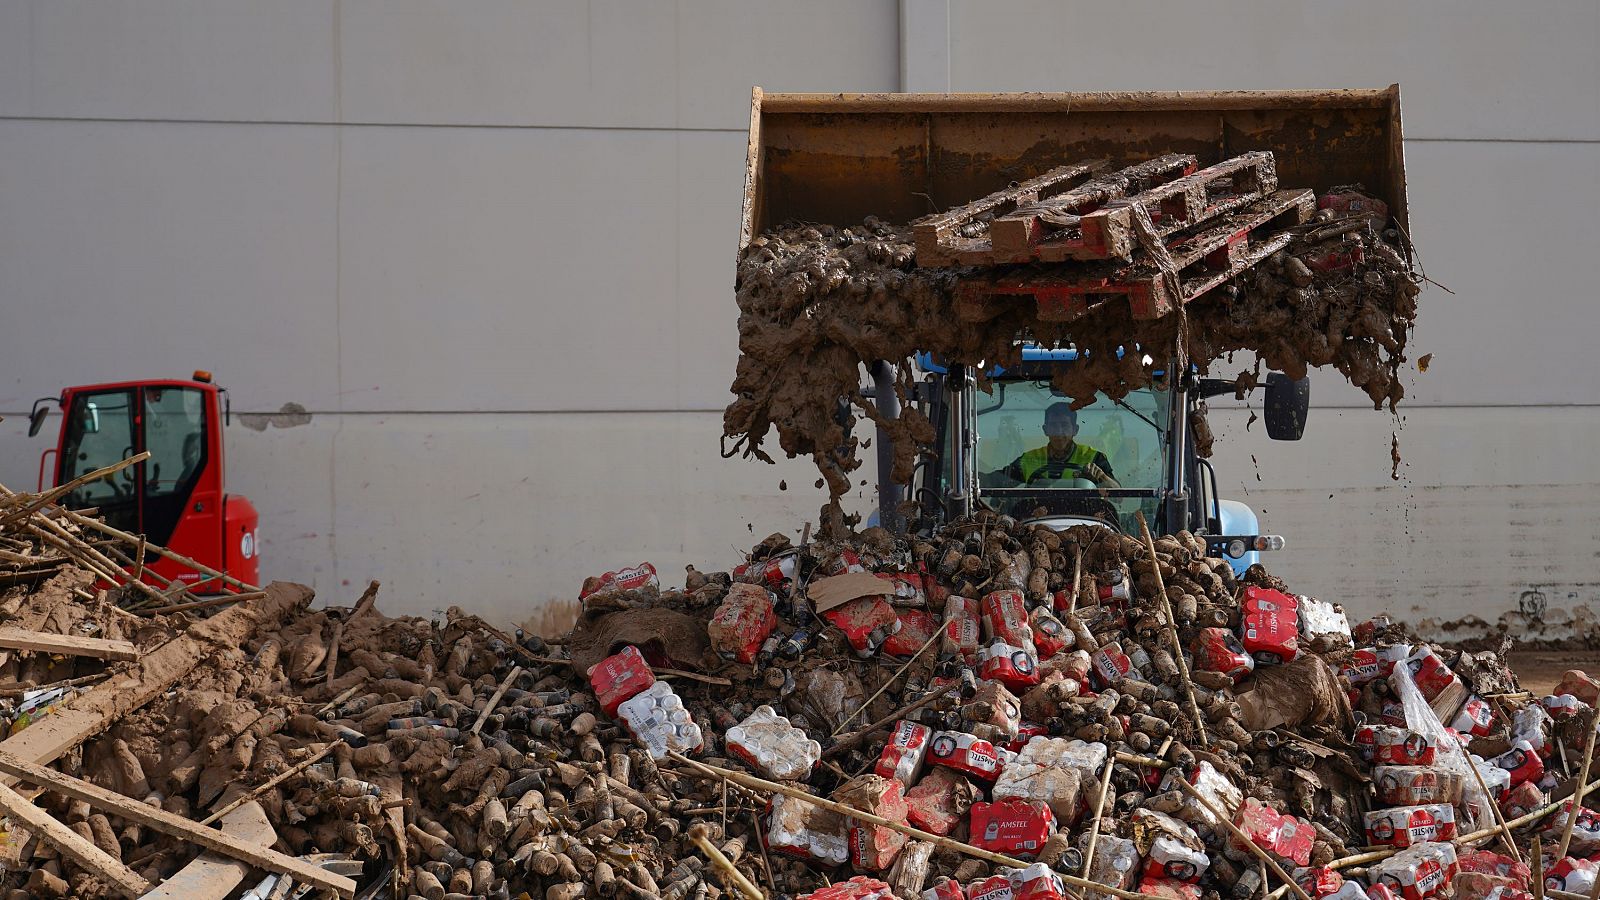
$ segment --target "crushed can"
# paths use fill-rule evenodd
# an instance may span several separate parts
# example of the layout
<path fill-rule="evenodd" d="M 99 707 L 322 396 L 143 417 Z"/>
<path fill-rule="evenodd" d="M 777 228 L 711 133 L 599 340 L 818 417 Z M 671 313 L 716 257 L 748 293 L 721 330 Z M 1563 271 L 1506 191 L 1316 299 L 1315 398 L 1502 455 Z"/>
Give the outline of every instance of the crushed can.
<path fill-rule="evenodd" d="M 1236 683 L 1255 669 L 1255 662 L 1237 636 L 1229 628 L 1209 627 L 1200 630 L 1193 645 L 1194 666 L 1197 670 L 1218 672 L 1227 676 Z"/>
<path fill-rule="evenodd" d="M 1410 806 L 1440 803 L 1455 804 L 1461 800 L 1463 789 L 1463 778 L 1459 773 L 1430 766 L 1401 766 L 1379 765 L 1374 767 L 1372 775 L 1379 802 L 1393 806 Z"/>
<path fill-rule="evenodd" d="M 1325 900 L 1340 891 L 1347 882 L 1337 871 L 1325 866 L 1315 866 L 1308 868 L 1296 869 L 1290 874 L 1297 884 L 1303 890 L 1317 900 Z M 1365 900 L 1365 895 L 1358 890 L 1356 897 Z"/>
<path fill-rule="evenodd" d="M 1448 843 L 1422 843 L 1404 850 L 1387 859 L 1374 864 L 1369 869 L 1369 877 L 1375 886 L 1381 885 L 1404 900 L 1426 900 L 1444 893 L 1458 870 L 1454 846 Z"/>
<path fill-rule="evenodd" d="M 951 731 L 938 731 L 933 734 L 929 749 L 928 759 L 931 763 L 964 772 L 985 781 L 992 782 L 997 778 L 1002 767 L 1001 756 L 992 743 L 967 733 Z"/>
<path fill-rule="evenodd" d="M 1049 658 L 1072 645 L 1075 639 L 1063 623 L 1046 606 L 1039 606 L 1028 615 L 1034 643 L 1040 658 Z"/>
<path fill-rule="evenodd" d="M 679 698 L 665 682 L 655 682 L 652 686 L 620 704 L 617 709 L 619 717 L 628 730 L 647 750 L 654 760 L 665 759 L 669 750 L 689 755 L 700 750 L 704 743 L 703 733 Z"/>
<path fill-rule="evenodd" d="M 1024 868 L 1012 871 L 1008 876 L 1011 883 L 1013 900 L 1066 900 L 1067 895 L 1065 886 L 1061 878 L 1045 863 L 1035 863 Z"/>
<path fill-rule="evenodd" d="M 1006 800 L 992 803 L 977 802 L 972 806 L 969 833 L 971 843 L 978 848 L 1025 858 L 1035 855 L 1056 827 L 1053 812 L 1046 803 L 1015 800 Z"/>
<path fill-rule="evenodd" d="M 1370 845 L 1403 848 L 1426 842 L 1447 841 L 1453 839 L 1456 833 L 1454 807 L 1449 804 L 1428 804 L 1422 805 L 1394 807 L 1370 811 L 1363 815 L 1364 826 Z"/>
<path fill-rule="evenodd" d="M 965 892 L 960 884 L 953 878 L 946 876 L 935 881 L 933 885 L 921 892 L 921 900 L 967 900 Z"/>
<path fill-rule="evenodd" d="M 772 593 L 764 586 L 743 583 L 730 584 L 727 593 L 709 623 L 708 630 L 713 649 L 723 658 L 747 664 L 754 663 L 762 644 L 771 633 L 777 622 Z"/>
<path fill-rule="evenodd" d="M 969 900 L 1013 900 L 1012 885 L 1008 876 L 1003 874 L 996 874 L 968 884 L 966 893 Z"/>
<path fill-rule="evenodd" d="M 875 774 L 885 778 L 892 778 L 907 786 L 915 785 L 921 775 L 932 733 L 928 727 L 908 720 L 899 720 L 894 726 L 889 738 L 873 770 Z"/>
<path fill-rule="evenodd" d="M 1246 650 L 1261 664 L 1274 665 L 1293 661 L 1299 654 L 1298 603 L 1294 597 L 1275 590 L 1252 585 L 1246 587 L 1239 636 Z"/>
<path fill-rule="evenodd" d="M 896 607 L 925 608 L 928 604 L 928 598 L 925 589 L 923 576 L 917 573 L 887 572 L 878 572 L 875 576 L 887 583 L 885 595 L 889 602 Z"/>
<path fill-rule="evenodd" d="M 823 613 L 824 618 L 843 632 L 856 654 L 862 658 L 870 658 L 890 635 L 894 634 L 900 627 L 900 621 L 893 607 L 881 596 L 874 595 L 856 598 Z"/>
<path fill-rule="evenodd" d="M 806 860 L 814 859 L 829 865 L 844 865 L 849 859 L 848 820 L 840 814 L 809 803 L 779 794 L 773 797 L 767 832 L 768 847 L 773 851 Z"/>
<path fill-rule="evenodd" d="M 950 768 L 935 767 L 906 792 L 908 820 L 916 827 L 934 834 L 948 835 L 965 819 L 973 804 L 980 796 L 976 788 L 962 775 Z"/>
<path fill-rule="evenodd" d="M 729 752 L 741 758 L 767 777 L 779 781 L 807 779 L 821 758 L 821 746 L 802 730 L 792 725 L 787 717 L 780 715 L 770 706 L 762 705 L 737 725 L 725 732 L 725 744 Z"/>
<path fill-rule="evenodd" d="M 833 576 L 851 573 L 865 572 L 866 570 L 859 555 L 853 550 L 846 547 L 830 558 L 822 568 L 824 575 Z"/>
<path fill-rule="evenodd" d="M 636 646 L 627 645 L 620 651 L 591 666 L 586 673 L 593 691 L 602 709 L 608 717 L 616 718 L 618 705 L 657 683 L 652 670 Z"/>
<path fill-rule="evenodd" d="M 945 601 L 943 633 L 940 650 L 943 657 L 963 659 L 969 666 L 975 664 L 978 650 L 981 645 L 981 635 L 978 601 L 953 594 Z"/>
<path fill-rule="evenodd" d="M 1517 740 L 1505 753 L 1487 760 L 1493 765 L 1509 773 L 1512 788 L 1524 783 L 1536 782 L 1543 776 L 1545 769 L 1543 761 L 1531 744 L 1525 740 Z"/>
<path fill-rule="evenodd" d="M 979 676 L 984 679 L 1000 681 L 1010 688 L 1023 691 L 1039 683 L 1038 661 L 1030 638 L 1025 645 L 1014 645 L 998 640 L 981 649 L 978 655 Z"/>
<path fill-rule="evenodd" d="M 908 810 L 901 782 L 871 774 L 855 777 L 835 790 L 834 799 L 838 802 L 899 824 L 906 824 Z M 907 842 L 907 835 L 887 827 L 851 818 L 848 833 L 851 864 L 861 870 L 883 871 L 888 869 Z"/>
<path fill-rule="evenodd" d="M 1209 858 L 1204 852 L 1194 849 L 1178 839 L 1169 835 L 1160 835 L 1153 840 L 1145 860 L 1143 875 L 1144 879 L 1165 879 L 1188 883 L 1197 883 L 1209 866 Z"/>
<path fill-rule="evenodd" d="M 908 658 L 917 654 L 939 629 L 939 622 L 932 613 L 922 609 L 900 608 L 896 611 L 899 628 L 884 641 L 882 646 L 883 652 L 889 655 L 904 658 Z"/>
<path fill-rule="evenodd" d="M 1031 650 L 1037 650 L 1033 646 L 1033 638 L 1024 594 L 1017 590 L 998 590 L 984 596 L 981 603 L 982 619 L 987 640 L 991 642 L 1002 642 L 1018 647 L 1026 647 Z"/>
<path fill-rule="evenodd" d="M 1493 731 L 1495 716 L 1491 704 L 1472 694 L 1463 705 L 1456 717 L 1448 726 L 1459 732 L 1481 737 L 1489 736 Z"/>

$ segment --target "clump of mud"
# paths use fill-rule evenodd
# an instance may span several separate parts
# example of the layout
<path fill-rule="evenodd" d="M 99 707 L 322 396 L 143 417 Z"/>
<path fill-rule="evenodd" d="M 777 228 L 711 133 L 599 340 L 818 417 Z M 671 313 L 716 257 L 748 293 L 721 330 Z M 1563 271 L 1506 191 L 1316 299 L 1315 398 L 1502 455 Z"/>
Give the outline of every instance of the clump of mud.
<path fill-rule="evenodd" d="M 861 414 L 884 427 L 894 442 L 893 478 L 909 483 L 919 454 L 936 436 L 932 425 L 905 401 L 914 376 L 910 358 L 919 351 L 976 369 L 1020 362 L 1019 340 L 1076 347 L 1088 354 L 1056 376 L 1055 387 L 1079 405 L 1089 405 L 1098 391 L 1117 398 L 1152 381 L 1152 370 L 1138 353 L 1117 354 L 1117 348 L 1139 346 L 1163 366 L 1168 347 L 1203 370 L 1235 351 L 1255 354 L 1255 369 L 1238 375 L 1241 393 L 1255 382 L 1262 364 L 1300 379 L 1310 367 L 1332 366 L 1371 397 L 1376 408 L 1397 404 L 1404 394 L 1398 375 L 1415 317 L 1419 280 L 1404 257 L 1368 225 L 1320 218 L 1293 229 L 1296 236 L 1286 249 L 1160 320 L 1135 320 L 1124 299 L 1108 299 L 1070 323 L 1039 322 L 1032 300 L 1024 298 L 990 321 L 974 324 L 958 319 L 954 292 L 961 280 L 995 269 L 917 268 L 910 229 L 869 218 L 857 228 L 791 223 L 753 239 L 739 261 L 736 285 L 741 353 L 731 391 L 737 396 L 724 412 L 725 456 L 739 453 L 772 462 L 762 444 L 774 428 L 784 454 L 812 456 L 835 500 L 850 488 L 850 473 L 859 467 L 860 438 L 846 430 Z M 903 414 L 888 421 L 860 390 L 865 366 L 881 359 L 895 367 Z M 1337 271 L 1318 271 L 1305 263 L 1337 253 L 1349 258 L 1358 247 L 1361 261 Z"/>

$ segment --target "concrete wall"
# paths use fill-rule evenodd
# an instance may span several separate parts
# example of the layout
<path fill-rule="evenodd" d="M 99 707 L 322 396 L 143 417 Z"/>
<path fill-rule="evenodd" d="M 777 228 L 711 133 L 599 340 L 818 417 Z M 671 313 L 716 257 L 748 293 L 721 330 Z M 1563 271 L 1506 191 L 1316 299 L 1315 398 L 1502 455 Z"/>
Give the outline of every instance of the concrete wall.
<path fill-rule="evenodd" d="M 386 609 L 421 613 L 455 603 L 514 621 L 572 595 L 585 574 L 650 558 L 672 579 L 686 562 L 727 565 L 758 536 L 813 520 L 821 500 L 809 466 L 722 460 L 714 451 L 736 352 L 731 282 L 749 90 L 1060 90 L 1404 85 L 1413 225 L 1429 276 L 1456 291 L 1428 290 L 1415 346 L 1435 356 L 1404 414 L 1401 481 L 1388 481 L 1390 419 L 1331 376 L 1316 378 L 1317 413 L 1302 445 L 1273 445 L 1242 427 L 1244 413 L 1219 413 L 1220 474 L 1292 542 L 1274 566 L 1297 583 L 1366 611 L 1495 616 L 1538 592 L 1555 611 L 1600 601 L 1592 465 L 1597 377 L 1581 362 L 1599 319 L 1590 210 L 1600 207 L 1600 66 L 1593 53 L 1600 12 L 1591 2 L 1288 4 L 1234 0 L 1195 4 L 924 0 L 651 3 L 507 0 L 124 0 L 0 0 L 0 407 L 0 483 L 31 488 L 42 437 L 28 442 L 20 413 L 66 384 L 214 369 L 241 411 L 268 415 L 293 402 L 312 412 L 309 425 L 258 417 L 228 430 L 230 484 L 261 506 L 265 570 L 349 603 L 369 577 L 384 580 Z M 1347 562 L 1363 553 L 1375 562 L 1357 575 Z"/>

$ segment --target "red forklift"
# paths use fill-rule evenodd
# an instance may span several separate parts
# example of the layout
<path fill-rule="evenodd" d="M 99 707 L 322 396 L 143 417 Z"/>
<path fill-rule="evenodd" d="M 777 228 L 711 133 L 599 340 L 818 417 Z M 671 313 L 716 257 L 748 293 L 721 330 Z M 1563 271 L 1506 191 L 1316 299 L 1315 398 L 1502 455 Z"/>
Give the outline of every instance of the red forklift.
<path fill-rule="evenodd" d="M 46 489 L 46 464 L 54 454 L 50 485 L 59 485 L 148 450 L 149 458 L 106 477 L 83 485 L 66 494 L 61 503 L 72 509 L 93 509 L 110 526 L 133 533 L 248 584 L 259 584 L 258 511 L 247 497 L 225 493 L 223 425 L 230 418 L 225 390 L 213 384 L 210 372 L 196 371 L 191 380 L 167 379 L 120 382 L 64 388 L 60 396 L 36 400 L 30 415 L 30 438 L 41 430 L 52 402 L 59 405 L 64 417 L 56 447 L 41 454 L 38 489 Z M 181 581 L 197 593 L 221 593 L 233 590 L 227 584 L 162 557 L 151 557 L 145 568 L 165 578 Z"/>

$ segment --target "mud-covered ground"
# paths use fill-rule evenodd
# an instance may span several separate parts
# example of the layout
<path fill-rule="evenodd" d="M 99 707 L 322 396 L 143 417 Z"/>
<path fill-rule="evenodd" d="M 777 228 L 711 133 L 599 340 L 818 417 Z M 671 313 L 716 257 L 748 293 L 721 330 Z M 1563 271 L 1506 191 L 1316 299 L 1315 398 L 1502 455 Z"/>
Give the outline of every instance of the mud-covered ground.
<path fill-rule="evenodd" d="M 1189 304 L 1184 310 L 1156 320 L 1136 320 L 1120 297 L 1102 303 L 1069 324 L 1037 321 L 1033 300 L 1019 297 L 1014 307 L 981 324 L 962 322 L 956 314 L 955 289 L 960 280 L 991 269 L 917 269 L 910 229 L 871 219 L 851 228 L 792 223 L 754 239 L 739 262 L 737 284 L 741 352 L 724 421 L 726 452 L 771 460 L 765 441 L 775 429 L 783 454 L 813 457 L 833 499 L 850 489 L 850 473 L 860 465 L 861 428 L 850 439 L 835 410 L 848 401 L 852 421 L 863 415 L 883 426 L 894 440 L 894 478 L 909 482 L 920 449 L 933 440 L 933 426 L 905 403 L 915 352 L 928 351 L 951 363 L 1004 365 L 1020 357 L 1019 338 L 1045 344 L 1074 344 L 1088 359 L 1061 372 L 1056 387 L 1084 406 L 1100 391 L 1116 398 L 1149 382 L 1151 371 L 1139 354 L 1116 355 L 1117 348 L 1138 345 L 1161 364 L 1169 347 L 1204 370 L 1237 351 L 1254 356 L 1255 363 L 1236 375 L 1242 390 L 1256 383 L 1264 366 L 1299 379 L 1310 366 L 1332 366 L 1369 395 L 1376 407 L 1396 404 L 1404 393 L 1398 377 L 1415 314 L 1419 281 L 1400 252 L 1366 224 L 1352 231 L 1326 211 L 1296 229 L 1290 247 Z M 880 359 L 896 365 L 903 415 L 889 422 L 860 390 L 865 365 Z M 1363 260 L 1341 270 L 1321 271 L 1307 265 L 1360 244 Z"/>

